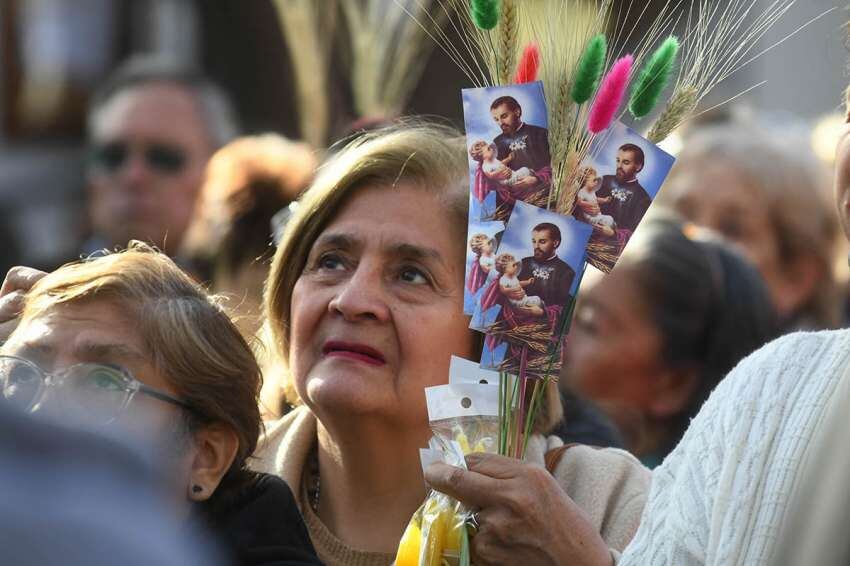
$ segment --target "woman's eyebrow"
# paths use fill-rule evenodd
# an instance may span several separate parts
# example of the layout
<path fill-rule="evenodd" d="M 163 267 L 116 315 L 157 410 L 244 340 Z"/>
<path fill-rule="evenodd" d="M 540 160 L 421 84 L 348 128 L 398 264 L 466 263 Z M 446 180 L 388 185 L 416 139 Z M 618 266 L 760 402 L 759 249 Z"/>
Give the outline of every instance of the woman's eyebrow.
<path fill-rule="evenodd" d="M 345 249 L 351 249 L 357 246 L 358 242 L 358 239 L 349 234 L 343 233 L 327 233 L 321 235 L 316 241 L 313 248 L 326 247 L 331 247 Z"/>
<path fill-rule="evenodd" d="M 74 350 L 76 355 L 81 358 L 95 359 L 107 361 L 115 359 L 119 360 L 141 362 L 147 362 L 148 358 L 139 351 L 124 344 L 112 343 L 84 342 L 75 346 Z"/>
<path fill-rule="evenodd" d="M 446 263 L 442 255 L 435 249 L 407 243 L 398 243 L 387 246 L 386 253 L 391 256 L 423 261 L 435 261 L 445 267 Z"/>

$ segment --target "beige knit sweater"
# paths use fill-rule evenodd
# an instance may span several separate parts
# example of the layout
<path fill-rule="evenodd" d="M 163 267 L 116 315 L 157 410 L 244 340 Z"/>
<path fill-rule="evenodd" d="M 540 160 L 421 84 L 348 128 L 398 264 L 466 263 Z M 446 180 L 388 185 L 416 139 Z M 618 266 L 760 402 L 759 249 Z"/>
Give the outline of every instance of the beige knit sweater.
<path fill-rule="evenodd" d="M 596 449 L 584 446 L 575 446 L 565 452 L 553 473 L 561 486 L 584 511 L 610 547 L 616 551 L 623 550 L 636 532 L 649 488 L 650 474 L 635 458 L 626 452 L 614 449 Z M 385 566 L 391 564 L 396 556 L 389 554 L 362 550 L 344 544 L 329 531 L 309 505 L 303 475 L 306 462 L 317 443 L 317 422 L 315 417 L 306 407 L 300 407 L 273 424 L 268 425 L 253 459 L 252 466 L 255 470 L 275 474 L 283 478 L 299 496 L 298 502 L 319 557 L 330 566 Z M 557 437 L 536 437 L 529 443 L 527 460 L 543 465 L 545 451 L 563 445 Z"/>

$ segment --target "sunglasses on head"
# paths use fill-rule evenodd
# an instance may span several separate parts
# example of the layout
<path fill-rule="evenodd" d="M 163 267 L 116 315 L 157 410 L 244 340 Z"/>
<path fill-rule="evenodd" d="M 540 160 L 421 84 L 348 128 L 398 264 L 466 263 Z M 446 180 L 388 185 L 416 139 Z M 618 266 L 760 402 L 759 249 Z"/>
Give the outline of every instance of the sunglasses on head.
<path fill-rule="evenodd" d="M 145 164 L 152 170 L 164 174 L 177 174 L 183 169 L 187 161 L 187 157 L 184 151 L 178 147 L 157 143 L 146 144 L 141 149 Z M 113 173 L 121 169 L 128 162 L 132 149 L 128 142 L 118 141 L 100 144 L 95 144 L 90 151 L 90 163 L 96 168 L 106 172 Z"/>

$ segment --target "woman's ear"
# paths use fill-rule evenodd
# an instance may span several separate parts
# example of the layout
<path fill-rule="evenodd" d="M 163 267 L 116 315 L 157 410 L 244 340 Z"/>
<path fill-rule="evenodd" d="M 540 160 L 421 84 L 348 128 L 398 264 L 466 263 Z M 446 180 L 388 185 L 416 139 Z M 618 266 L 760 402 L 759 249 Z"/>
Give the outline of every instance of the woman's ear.
<path fill-rule="evenodd" d="M 698 387 L 699 379 L 697 369 L 669 369 L 652 378 L 652 396 L 647 409 L 648 413 L 654 418 L 661 419 L 672 417 L 680 413 L 686 409 Z"/>
<path fill-rule="evenodd" d="M 233 429 L 221 423 L 215 423 L 203 427 L 194 432 L 195 452 L 192 464 L 188 494 L 190 499 L 194 501 L 202 501 L 208 499 L 217 488 L 221 480 L 229 469 L 235 458 L 239 447 L 239 440 Z"/>
<path fill-rule="evenodd" d="M 810 256 L 804 255 L 796 258 L 783 266 L 781 277 L 778 287 L 772 294 L 775 306 L 780 315 L 787 316 L 796 312 L 812 295 L 815 288 L 823 275 L 823 268 L 818 260 Z"/>

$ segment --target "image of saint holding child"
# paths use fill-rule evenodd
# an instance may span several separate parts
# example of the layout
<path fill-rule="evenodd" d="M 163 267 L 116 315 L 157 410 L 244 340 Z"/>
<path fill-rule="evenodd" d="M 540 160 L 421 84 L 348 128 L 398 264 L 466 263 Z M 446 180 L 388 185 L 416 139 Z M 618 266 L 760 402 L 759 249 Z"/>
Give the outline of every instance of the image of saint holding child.
<path fill-rule="evenodd" d="M 495 269 L 498 275 L 485 290 L 481 298 L 481 308 L 486 310 L 498 304 L 501 308 L 488 333 L 486 346 L 491 351 L 504 341 L 508 346 L 501 369 L 516 371 L 523 352 L 530 372 L 535 373 L 543 369 L 537 362 L 542 363 L 550 349 L 553 336 L 557 335 L 559 322 L 565 307 L 571 299 L 571 290 L 575 276 L 575 270 L 557 255 L 562 241 L 561 229 L 554 223 L 542 222 L 535 225 L 531 231 L 532 255 L 518 260 L 513 253 L 505 252 L 499 253 L 495 259 Z"/>
<path fill-rule="evenodd" d="M 530 124 L 522 120 L 523 109 L 513 96 L 499 96 L 490 104 L 490 115 L 502 132 L 491 141 L 475 140 L 470 147 L 470 156 L 478 165 L 475 175 L 473 192 L 481 203 L 491 191 L 496 193 L 496 218 L 507 219 L 517 200 L 532 204 L 545 205 L 551 183 L 552 173 L 547 128 Z"/>

